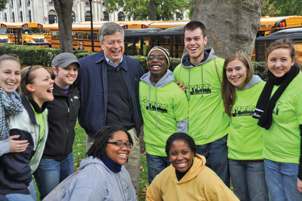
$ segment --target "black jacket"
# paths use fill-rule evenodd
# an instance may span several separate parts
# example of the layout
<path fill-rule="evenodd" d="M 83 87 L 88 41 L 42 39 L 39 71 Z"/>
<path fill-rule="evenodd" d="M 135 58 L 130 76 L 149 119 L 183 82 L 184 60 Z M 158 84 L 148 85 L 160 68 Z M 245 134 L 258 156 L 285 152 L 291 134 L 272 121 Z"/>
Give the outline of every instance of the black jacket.
<path fill-rule="evenodd" d="M 49 158 L 54 159 L 60 161 L 64 160 L 68 154 L 72 152 L 72 148 L 75 136 L 74 128 L 76 124 L 78 114 L 80 105 L 79 95 L 79 91 L 75 85 L 70 85 L 69 91 L 67 95 L 54 83 L 54 91 L 53 89 L 54 100 L 48 104 L 47 108 L 48 110 L 48 115 L 49 133 L 44 152 L 43 158 Z"/>
<path fill-rule="evenodd" d="M 40 145 L 35 144 L 39 149 L 34 150 L 34 139 L 40 134 L 39 130 L 40 126 L 37 124 L 34 112 L 28 100 L 25 96 L 21 96 L 23 106 L 25 109 L 21 114 L 15 115 L 10 116 L 10 136 L 16 135 L 20 135 L 19 140 L 28 140 L 29 144 L 27 148 L 24 152 L 14 153 L 8 153 L 3 155 L 0 159 L 0 194 L 6 194 L 15 193 L 28 194 L 30 193 L 28 189 L 29 184 L 32 180 L 32 173 L 35 169 L 31 168 L 36 168 L 41 156 L 44 147 L 43 143 L 47 137 L 47 133 L 45 133 L 44 137 L 39 143 Z M 32 162 L 33 167 L 29 166 Z M 45 117 L 45 124 L 47 120 Z"/>

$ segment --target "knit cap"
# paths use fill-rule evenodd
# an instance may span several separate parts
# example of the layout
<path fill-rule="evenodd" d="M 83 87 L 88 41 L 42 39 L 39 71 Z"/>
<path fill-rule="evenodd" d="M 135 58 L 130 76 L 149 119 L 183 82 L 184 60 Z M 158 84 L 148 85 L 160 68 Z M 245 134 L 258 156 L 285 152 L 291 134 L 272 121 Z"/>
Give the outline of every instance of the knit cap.
<path fill-rule="evenodd" d="M 147 56 L 148 58 L 151 53 L 152 52 L 156 50 L 158 50 L 162 52 L 165 56 L 167 61 L 167 65 L 168 63 L 167 68 L 171 67 L 170 66 L 170 60 L 169 51 L 166 49 L 159 46 L 156 46 L 152 48 L 149 52 Z"/>

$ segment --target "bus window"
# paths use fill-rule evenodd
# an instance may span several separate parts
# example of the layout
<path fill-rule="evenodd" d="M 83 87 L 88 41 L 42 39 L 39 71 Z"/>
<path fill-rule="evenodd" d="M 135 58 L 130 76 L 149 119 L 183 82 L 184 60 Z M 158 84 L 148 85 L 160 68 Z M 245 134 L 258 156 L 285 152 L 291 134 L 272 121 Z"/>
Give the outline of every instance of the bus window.
<path fill-rule="evenodd" d="M 78 40 L 83 40 L 83 33 L 82 32 L 78 32 Z"/>

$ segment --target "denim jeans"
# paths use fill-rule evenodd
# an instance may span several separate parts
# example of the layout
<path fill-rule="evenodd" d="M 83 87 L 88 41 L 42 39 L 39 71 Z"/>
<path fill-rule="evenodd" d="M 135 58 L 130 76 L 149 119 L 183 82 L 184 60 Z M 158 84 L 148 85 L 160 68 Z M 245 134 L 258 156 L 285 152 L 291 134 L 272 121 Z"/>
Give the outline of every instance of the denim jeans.
<path fill-rule="evenodd" d="M 10 194 L 2 195 L 0 193 L 0 201 L 36 201 L 36 194 L 35 190 L 34 183 L 35 182 L 31 181 L 29 187 L 30 185 L 30 194 L 22 194 L 18 193 L 14 194 Z"/>
<path fill-rule="evenodd" d="M 227 135 L 222 138 L 210 143 L 202 145 L 197 145 L 197 153 L 206 157 L 206 165 L 216 173 L 229 188 L 230 186 L 230 179 L 228 167 L 228 158 L 227 139 Z"/>
<path fill-rule="evenodd" d="M 229 168 L 235 195 L 237 196 L 240 201 L 268 201 L 268 192 L 266 183 L 265 179 L 264 166 L 264 162 L 256 162 L 236 160 L 229 159 Z"/>
<path fill-rule="evenodd" d="M 70 153 L 64 160 L 60 161 L 54 160 L 55 159 L 42 158 L 39 165 L 37 169 L 34 173 L 34 175 L 40 194 L 40 198 L 41 200 L 51 191 L 62 181 L 67 177 L 74 172 L 74 160 L 73 153 Z"/>
<path fill-rule="evenodd" d="M 155 177 L 158 174 L 164 169 L 171 164 L 168 157 L 163 157 L 159 156 L 151 155 L 147 153 L 146 156 L 147 160 L 148 176 L 148 180 L 150 185 L 152 181 Z"/>
<path fill-rule="evenodd" d="M 275 162 L 267 159 L 266 158 L 264 162 L 265 168 L 265 176 L 271 201 L 301 201 L 302 199 L 302 194 L 298 192 L 297 187 L 297 182 L 298 168 L 299 164 Z"/>

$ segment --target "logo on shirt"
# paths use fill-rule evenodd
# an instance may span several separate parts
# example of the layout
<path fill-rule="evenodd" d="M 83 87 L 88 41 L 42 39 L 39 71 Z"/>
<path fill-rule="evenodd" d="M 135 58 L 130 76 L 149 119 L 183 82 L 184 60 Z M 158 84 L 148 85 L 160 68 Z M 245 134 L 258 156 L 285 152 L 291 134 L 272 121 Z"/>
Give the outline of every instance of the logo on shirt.
<path fill-rule="evenodd" d="M 242 106 L 240 107 L 233 107 L 232 113 L 232 117 L 243 116 L 253 116 L 253 115 L 255 111 L 255 106 Z"/>
<path fill-rule="evenodd" d="M 200 84 L 198 85 L 191 85 L 190 88 L 191 86 L 190 91 L 190 95 L 206 94 L 210 94 L 211 92 L 211 85 L 209 84 Z"/>
<path fill-rule="evenodd" d="M 274 115 L 278 115 L 280 111 L 280 109 L 282 106 L 282 102 L 278 101 L 276 104 L 275 109 L 274 107 L 273 113 Z"/>
<path fill-rule="evenodd" d="M 158 102 L 152 101 L 149 102 L 147 98 L 148 97 L 144 97 L 142 102 L 143 104 L 143 108 L 147 109 L 145 110 L 156 111 L 162 113 L 167 113 L 168 111 L 168 104 L 163 104 Z"/>

